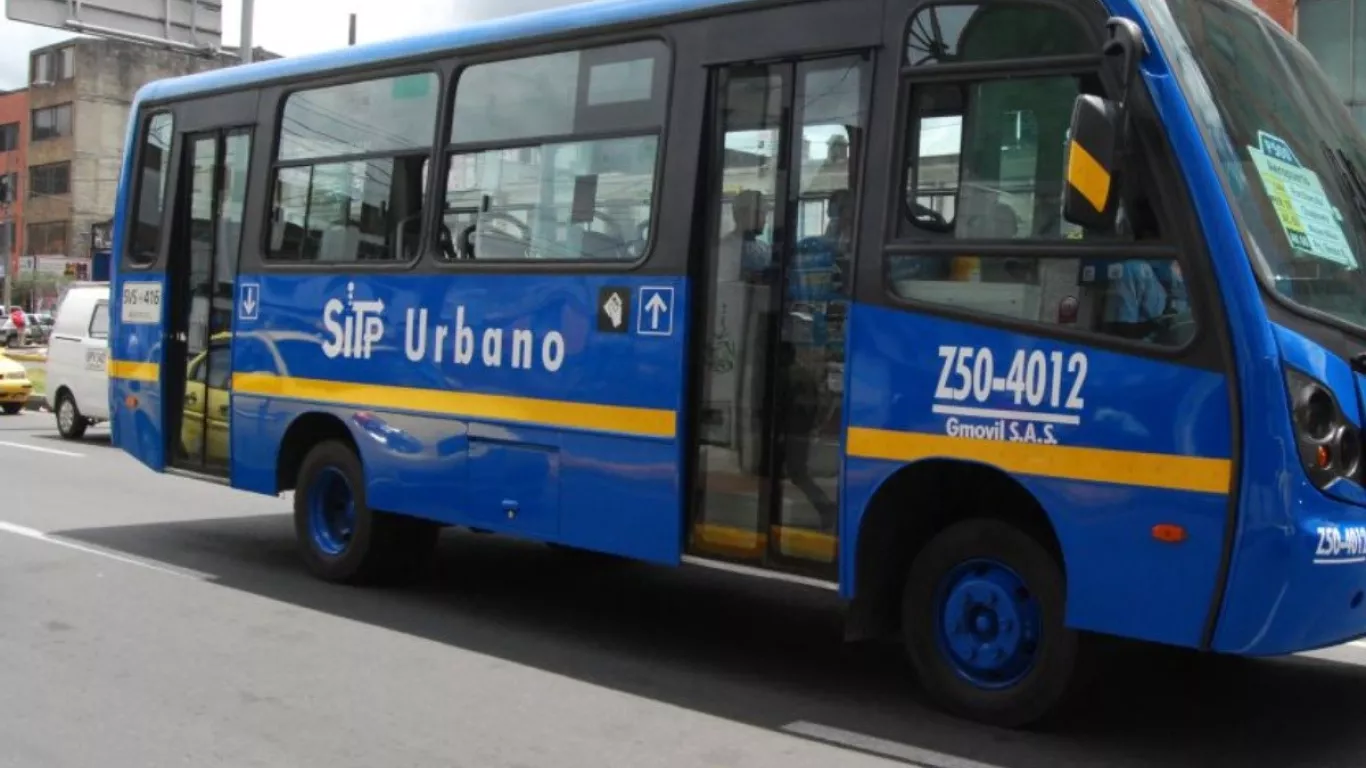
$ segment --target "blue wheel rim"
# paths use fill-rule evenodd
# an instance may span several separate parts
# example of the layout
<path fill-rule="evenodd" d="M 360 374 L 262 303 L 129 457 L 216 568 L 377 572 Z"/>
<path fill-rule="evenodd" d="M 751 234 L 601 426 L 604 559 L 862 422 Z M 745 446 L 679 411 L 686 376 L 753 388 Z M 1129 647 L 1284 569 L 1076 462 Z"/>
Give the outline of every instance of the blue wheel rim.
<path fill-rule="evenodd" d="M 957 565 L 940 582 L 936 597 L 936 634 L 941 654 L 959 677 L 976 687 L 987 690 L 1006 689 L 1018 683 L 1035 667 L 1041 638 L 1041 610 L 1037 599 L 1014 570 L 996 560 L 976 559 Z"/>
<path fill-rule="evenodd" d="M 356 508 L 354 493 L 346 476 L 339 468 L 329 466 L 323 469 L 313 481 L 308 490 L 309 527 L 313 543 L 320 551 L 329 556 L 340 555 L 350 543 L 355 528 Z"/>

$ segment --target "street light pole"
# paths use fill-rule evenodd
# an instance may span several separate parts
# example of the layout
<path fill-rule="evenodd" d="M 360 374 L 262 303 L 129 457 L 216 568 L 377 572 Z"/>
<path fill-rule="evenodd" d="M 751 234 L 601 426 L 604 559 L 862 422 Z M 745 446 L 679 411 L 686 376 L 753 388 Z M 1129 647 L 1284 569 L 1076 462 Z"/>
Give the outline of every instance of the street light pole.
<path fill-rule="evenodd" d="M 253 62 L 253 36 L 254 0 L 242 0 L 242 8 L 240 54 L 241 62 L 245 64 Z"/>

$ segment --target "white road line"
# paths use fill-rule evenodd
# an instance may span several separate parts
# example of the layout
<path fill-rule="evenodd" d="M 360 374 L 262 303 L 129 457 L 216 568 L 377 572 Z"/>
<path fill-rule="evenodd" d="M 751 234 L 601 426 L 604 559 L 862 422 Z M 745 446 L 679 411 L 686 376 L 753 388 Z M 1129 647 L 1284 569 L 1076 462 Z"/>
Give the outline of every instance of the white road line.
<path fill-rule="evenodd" d="M 207 580 L 212 578 L 207 574 L 174 566 L 162 564 L 136 557 L 110 551 L 99 547 L 77 542 L 58 536 L 54 536 L 38 530 L 5 522 L 0 520 L 0 531 L 86 553 L 172 575 L 187 577 L 200 580 Z"/>
<path fill-rule="evenodd" d="M 898 760 L 927 768 L 1001 768 L 997 766 L 917 747 L 805 721 L 797 721 L 782 727 L 785 732 Z"/>
<path fill-rule="evenodd" d="M 36 452 L 62 456 L 79 458 L 85 456 L 85 454 L 14 442 L 0 441 L 0 446 L 28 450 Z"/>
<path fill-rule="evenodd" d="M 1348 643 L 1349 645 L 1361 648 L 1366 648 L 1366 640 L 1358 640 L 1356 641 L 1352 641 Z"/>

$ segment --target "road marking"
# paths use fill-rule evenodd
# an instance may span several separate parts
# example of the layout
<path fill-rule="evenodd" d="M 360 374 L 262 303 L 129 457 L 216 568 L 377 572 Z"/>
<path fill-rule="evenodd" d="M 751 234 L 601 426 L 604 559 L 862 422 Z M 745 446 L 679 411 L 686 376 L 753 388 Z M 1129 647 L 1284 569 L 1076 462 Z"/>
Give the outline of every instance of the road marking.
<path fill-rule="evenodd" d="M 1349 645 L 1362 648 L 1366 648 L 1366 640 L 1358 640 L 1356 641 L 1352 641 L 1348 643 Z"/>
<path fill-rule="evenodd" d="M 188 569 L 162 564 L 136 557 L 127 555 L 53 535 L 34 529 L 0 521 L 0 531 L 23 537 L 56 545 L 82 552 L 172 575 L 187 577 L 199 580 L 210 580 L 210 575 Z"/>
<path fill-rule="evenodd" d="M 68 451 L 37 446 L 14 442 L 0 441 L 0 446 L 27 450 L 54 455 L 70 457 L 84 457 L 85 454 Z"/>
<path fill-rule="evenodd" d="M 842 746 L 864 752 L 894 759 L 922 768 L 1001 768 L 994 765 L 857 733 L 805 721 L 797 721 L 782 727 L 783 731 L 838 746 Z"/>

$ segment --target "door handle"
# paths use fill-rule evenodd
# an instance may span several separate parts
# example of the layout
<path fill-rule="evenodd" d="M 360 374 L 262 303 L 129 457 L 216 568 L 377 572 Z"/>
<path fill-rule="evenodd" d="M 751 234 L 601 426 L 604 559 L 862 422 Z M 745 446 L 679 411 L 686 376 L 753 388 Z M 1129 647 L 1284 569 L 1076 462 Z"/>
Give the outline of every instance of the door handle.
<path fill-rule="evenodd" d="M 185 395 L 185 403 L 190 404 L 197 403 L 197 397 L 194 393 L 189 393 Z"/>
<path fill-rule="evenodd" d="M 227 405 L 220 405 L 218 409 L 220 415 L 227 415 L 229 409 Z"/>

